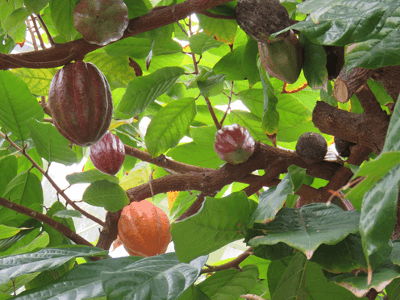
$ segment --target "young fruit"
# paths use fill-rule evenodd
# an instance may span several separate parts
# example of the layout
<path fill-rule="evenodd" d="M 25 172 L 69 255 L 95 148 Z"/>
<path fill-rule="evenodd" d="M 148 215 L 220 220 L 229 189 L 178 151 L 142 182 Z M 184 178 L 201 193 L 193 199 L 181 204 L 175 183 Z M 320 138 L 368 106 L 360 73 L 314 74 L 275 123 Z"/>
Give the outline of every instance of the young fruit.
<path fill-rule="evenodd" d="M 285 7 L 277 0 L 238 0 L 236 8 L 236 18 L 239 25 L 247 34 L 257 41 L 262 42 L 267 42 L 271 34 L 279 31 L 291 25 L 289 15 Z"/>
<path fill-rule="evenodd" d="M 130 255 L 136 255 L 146 257 L 165 253 L 168 246 L 171 240 L 170 229 L 170 224 L 167 216 L 162 210 L 146 200 L 143 200 L 139 202 L 133 202 L 123 208 L 118 224 L 118 235 L 125 248 Z"/>
<path fill-rule="evenodd" d="M 247 161 L 249 157 L 253 154 L 255 146 L 255 140 L 247 129 L 237 124 L 228 125 L 217 131 L 215 138 L 214 148 L 220 159 L 225 161 L 231 164 L 238 164 Z"/>
<path fill-rule="evenodd" d="M 122 36 L 129 23 L 128 10 L 123 0 L 81 0 L 75 7 L 73 11 L 74 25 L 77 31 L 82 34 L 82 36 L 87 42 L 104 46 L 112 42 L 119 40 Z"/>
<path fill-rule="evenodd" d="M 296 152 L 302 159 L 308 163 L 315 163 L 319 162 L 323 160 L 327 152 L 327 145 L 326 141 L 322 135 L 314 132 L 307 132 L 301 135 L 296 145 Z"/>
<path fill-rule="evenodd" d="M 303 66 L 303 49 L 296 35 L 290 30 L 288 36 L 284 37 L 281 37 L 269 42 L 260 42 L 258 43 L 260 58 L 264 67 L 269 74 L 287 83 L 293 83 L 297 81 Z"/>
<path fill-rule="evenodd" d="M 61 134 L 70 141 L 80 146 L 91 146 L 100 140 L 107 131 L 111 122 L 113 107 L 111 92 L 107 79 L 95 65 L 81 61 L 75 63 L 69 64 L 58 70 L 51 82 L 49 93 L 49 104 L 52 114 L 53 123 Z"/>
<path fill-rule="evenodd" d="M 98 170 L 105 173 L 110 175 L 114 175 L 118 173 L 122 166 L 125 158 L 125 148 L 123 142 L 115 135 L 109 132 L 98 142 L 90 147 L 90 157 L 93 164 Z"/>

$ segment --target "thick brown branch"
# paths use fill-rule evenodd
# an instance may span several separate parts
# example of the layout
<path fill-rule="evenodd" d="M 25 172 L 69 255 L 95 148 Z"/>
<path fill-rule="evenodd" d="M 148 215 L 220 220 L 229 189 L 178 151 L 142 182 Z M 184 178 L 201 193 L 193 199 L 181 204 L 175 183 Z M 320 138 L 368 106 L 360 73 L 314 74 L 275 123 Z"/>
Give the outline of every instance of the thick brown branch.
<path fill-rule="evenodd" d="M 94 246 L 89 242 L 80 236 L 66 226 L 58 222 L 50 217 L 29 208 L 13 202 L 0 197 L 0 205 L 37 220 L 51 227 L 70 239 L 72 241 L 77 244 L 89 246 Z"/>
<path fill-rule="evenodd" d="M 120 217 L 121 213 L 121 211 L 117 211 L 119 212 L 107 212 L 106 216 L 105 225 L 100 233 L 99 239 L 97 245 L 95 246 L 105 250 L 109 250 L 113 242 L 113 241 L 117 239 L 118 231 L 118 221 Z"/>
<path fill-rule="evenodd" d="M 38 68 L 49 68 L 61 66 L 77 59 L 83 59 L 85 55 L 101 47 L 101 46 L 88 43 L 81 39 L 62 44 L 57 44 L 51 48 L 38 51 L 18 54 L 7 55 L 3 54 L 0 58 L 0 70 L 4 70 L 21 67 Z M 233 0 L 187 0 L 187 1 L 171 6 L 156 10 L 152 10 L 147 14 L 130 20 L 128 27 L 121 40 L 144 32 L 171 24 L 194 13 L 202 12 L 213 7 L 232 1 Z M 70 56 L 73 52 L 74 55 Z"/>
<path fill-rule="evenodd" d="M 396 66 L 392 66 L 384 67 L 374 70 L 372 75 L 371 78 L 372 79 L 381 83 L 387 92 L 392 98 L 394 102 L 396 102 L 399 96 L 400 90 L 400 66 L 398 65 Z"/>

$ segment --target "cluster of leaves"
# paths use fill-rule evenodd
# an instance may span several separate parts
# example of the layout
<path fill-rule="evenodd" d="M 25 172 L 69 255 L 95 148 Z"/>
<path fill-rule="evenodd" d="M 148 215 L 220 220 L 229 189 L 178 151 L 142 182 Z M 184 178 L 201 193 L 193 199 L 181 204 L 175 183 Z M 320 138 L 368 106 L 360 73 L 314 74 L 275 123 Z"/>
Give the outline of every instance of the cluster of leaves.
<path fill-rule="evenodd" d="M 72 245 L 70 240 L 51 226 L 5 207 L 0 208 L 0 299 L 54 299 L 58 297 L 124 299 L 218 299 L 222 297 L 237 299 L 244 294 L 255 294 L 267 299 L 311 298 L 316 299 L 359 299 L 372 287 L 379 291 L 385 288 L 388 296 L 399 297 L 400 243 L 390 240 L 396 218 L 400 155 L 399 137 L 400 107 L 395 106 L 384 148 L 380 156 L 358 168 L 352 166 L 355 177 L 364 176 L 365 180 L 346 194 L 357 210 L 345 212 L 334 205 L 312 204 L 295 209 L 296 193 L 303 184 L 316 188 L 327 185 L 327 181 L 306 175 L 306 170 L 291 166 L 277 186 L 249 197 L 242 191 L 247 185 L 236 182 L 226 186 L 213 197 L 207 197 L 198 213 L 185 219 L 173 222 L 171 230 L 176 252 L 149 258 L 132 257 L 87 261 L 78 257 L 90 258 L 106 256 L 108 252 L 98 248 Z M 199 167 L 217 169 L 223 164 L 213 148 L 216 129 L 215 118 L 224 125 L 236 123 L 246 127 L 257 141 L 272 145 L 269 136 L 275 134 L 278 146 L 293 150 L 300 135 L 309 131 L 320 132 L 312 123 L 312 111 L 318 100 L 323 100 L 333 105 L 330 81 L 328 92 L 311 89 L 323 85 L 327 79 L 326 58 L 322 45 L 345 46 L 358 43 L 346 56 L 347 65 L 371 68 L 400 64 L 397 18 L 400 14 L 398 0 L 368 0 L 292 1 L 283 1 L 293 19 L 302 20 L 291 27 L 301 32 L 301 40 L 307 51 L 303 74 L 295 85 L 288 85 L 267 75 L 259 62 L 257 42 L 247 36 L 238 26 L 236 20 L 197 14 L 198 25 L 192 17 L 118 41 L 89 53 L 84 60 L 95 64 L 105 75 L 111 86 L 115 110 L 111 128 L 126 145 L 148 152 L 153 158 L 164 154 L 175 161 Z M 0 201 L 4 207 L 9 200 L 30 209 L 31 217 L 43 212 L 43 191 L 40 180 L 48 174 L 42 170 L 44 161 L 71 165 L 88 156 L 86 150 L 68 143 L 48 120 L 39 102 L 48 95 L 49 85 L 57 69 L 18 68 L 0 72 Z M 77 1 L 73 0 L 0 0 L 0 52 L 7 54 L 25 42 L 27 16 L 40 15 L 55 42 L 64 43 L 82 38 L 73 26 L 72 11 Z M 170 174 L 161 167 L 128 155 L 117 177 L 101 174 L 88 160 L 84 172 L 67 175 L 70 184 L 91 183 L 81 199 L 89 204 L 105 208 L 109 212 L 117 212 L 129 202 L 126 190 Z M 201 283 L 197 282 L 210 253 L 232 242 L 244 238 L 254 253 L 240 263 L 240 270 L 232 269 L 215 272 Z M 80 210 L 69 210 L 58 200 L 44 214 L 75 232 L 73 217 L 81 216 Z M 126 0 L 130 19 L 146 14 L 157 5 L 174 5 L 184 1 Z M 184 186 L 170 207 L 170 218 L 175 221 L 195 200 L 199 191 L 187 192 Z M 235 0 L 209 10 L 214 14 L 234 17 Z M 338 105 L 341 109 L 359 113 L 361 106 L 354 96 L 349 104 Z M 140 121 L 151 119 L 145 135 L 139 128 Z M 153 196 L 155 205 L 167 200 L 164 193 Z M 231 105 L 239 99 L 245 108 L 231 109 Z M 14 297 L 15 290 L 21 287 L 28 290 Z M 191 138 L 190 142 L 180 143 L 184 136 Z M 333 137 L 324 135 L 329 143 Z M 49 41 L 44 33 L 40 38 Z M 139 69 L 143 76 L 135 76 Z"/>

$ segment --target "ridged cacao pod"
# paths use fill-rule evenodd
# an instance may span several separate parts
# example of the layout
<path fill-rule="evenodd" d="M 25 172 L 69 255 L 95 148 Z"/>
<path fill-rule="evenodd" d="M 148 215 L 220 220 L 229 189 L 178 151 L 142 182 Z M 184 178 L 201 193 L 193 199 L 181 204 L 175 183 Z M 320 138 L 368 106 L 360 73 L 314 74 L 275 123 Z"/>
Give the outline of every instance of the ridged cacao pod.
<path fill-rule="evenodd" d="M 82 34 L 82 36 L 87 42 L 104 46 L 112 42 L 119 40 L 122 36 L 129 23 L 128 10 L 123 0 L 81 0 L 75 7 L 73 11 L 74 25 L 77 31 Z"/>
<path fill-rule="evenodd" d="M 241 126 L 237 124 L 228 125 L 217 131 L 215 138 L 214 148 L 220 159 L 225 161 L 231 164 L 238 164 L 247 161 L 249 157 L 253 154 L 255 146 L 255 140 L 251 135 L 247 128 Z"/>
<path fill-rule="evenodd" d="M 125 148 L 123 142 L 115 135 L 109 132 L 98 142 L 90 147 L 90 157 L 93 164 L 98 170 L 105 173 L 110 175 L 114 175 L 118 173 L 122 166 L 125 158 Z"/>
<path fill-rule="evenodd" d="M 95 65 L 81 61 L 77 61 L 76 63 L 68 64 L 58 71 L 53 78 L 50 86 L 49 95 L 49 105 L 52 113 L 53 123 L 61 134 L 70 141 L 82 147 L 94 145 L 97 142 L 104 136 L 110 126 L 113 109 L 113 105 L 110 87 L 105 77 Z"/>
<path fill-rule="evenodd" d="M 260 57 L 264 67 L 269 74 L 285 82 L 290 83 L 296 82 L 302 69 L 304 60 L 303 57 L 303 49 L 296 35 L 290 29 L 288 36 L 283 38 L 278 38 L 270 42 L 258 42 Z"/>
<path fill-rule="evenodd" d="M 315 163 L 319 162 L 323 160 L 327 152 L 327 143 L 325 139 L 321 134 L 313 132 L 307 132 L 301 135 L 296 145 L 296 152 L 302 159 L 308 163 Z"/>
<path fill-rule="evenodd" d="M 239 25 L 247 34 L 257 41 L 262 42 L 267 42 L 271 34 L 279 31 L 289 26 L 290 26 L 290 17 L 285 7 L 277 0 L 238 0 L 236 8 L 236 18 Z M 282 34 L 286 36 L 286 33 Z"/>
<path fill-rule="evenodd" d="M 171 240 L 170 225 L 167 215 L 162 210 L 146 200 L 143 200 L 139 202 L 133 202 L 123 208 L 118 224 L 118 235 L 125 248 L 130 255 L 134 255 L 146 257 L 152 256 L 165 253 Z"/>

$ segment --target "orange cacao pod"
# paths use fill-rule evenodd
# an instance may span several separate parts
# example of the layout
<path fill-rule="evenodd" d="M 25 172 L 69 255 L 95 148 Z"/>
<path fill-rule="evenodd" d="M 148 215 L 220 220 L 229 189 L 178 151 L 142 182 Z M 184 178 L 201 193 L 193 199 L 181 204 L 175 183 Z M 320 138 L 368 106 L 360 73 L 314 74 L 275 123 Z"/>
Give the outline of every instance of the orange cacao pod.
<path fill-rule="evenodd" d="M 111 92 L 107 79 L 95 65 L 81 61 L 77 61 L 76 63 L 68 64 L 58 71 L 53 78 L 50 86 L 49 95 L 49 104 L 52 114 L 54 124 L 60 133 L 70 141 L 80 146 L 90 146 L 96 143 L 106 134 L 111 122 L 113 107 Z"/>
<path fill-rule="evenodd" d="M 118 235 L 125 248 L 130 255 L 136 255 L 146 257 L 152 256 L 165 253 L 171 240 L 170 225 L 167 215 L 162 210 L 146 200 L 143 200 L 139 202 L 133 202 L 123 208 L 118 224 Z"/>

